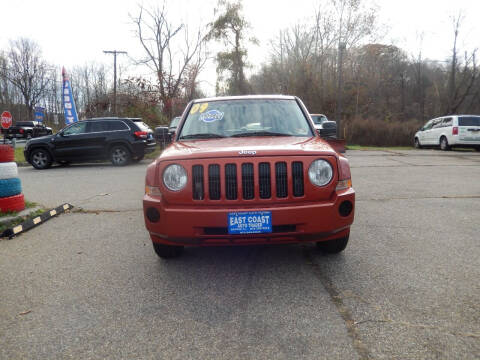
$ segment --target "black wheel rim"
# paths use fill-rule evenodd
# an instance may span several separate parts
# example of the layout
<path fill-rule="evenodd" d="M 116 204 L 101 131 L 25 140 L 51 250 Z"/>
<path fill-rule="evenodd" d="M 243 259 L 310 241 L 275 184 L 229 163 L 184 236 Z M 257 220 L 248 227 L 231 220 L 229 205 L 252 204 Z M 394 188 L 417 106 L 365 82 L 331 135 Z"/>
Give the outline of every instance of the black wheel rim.
<path fill-rule="evenodd" d="M 122 164 L 126 162 L 127 160 L 127 153 L 125 149 L 119 148 L 115 148 L 112 153 L 112 159 L 115 164 Z"/>
<path fill-rule="evenodd" d="M 42 151 L 36 151 L 32 156 L 32 161 L 37 167 L 41 168 L 45 167 L 48 163 L 48 157 L 46 153 Z"/>

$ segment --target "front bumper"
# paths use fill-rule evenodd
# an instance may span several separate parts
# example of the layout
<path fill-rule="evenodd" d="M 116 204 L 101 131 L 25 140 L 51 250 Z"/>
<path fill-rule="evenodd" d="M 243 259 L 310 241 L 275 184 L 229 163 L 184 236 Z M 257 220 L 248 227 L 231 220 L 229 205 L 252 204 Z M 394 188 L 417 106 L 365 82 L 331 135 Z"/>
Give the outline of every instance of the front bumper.
<path fill-rule="evenodd" d="M 160 197 L 144 196 L 143 201 L 145 223 L 153 242 L 171 245 L 198 245 L 202 246 L 215 245 L 228 245 L 290 243 L 324 241 L 348 236 L 350 227 L 354 219 L 355 191 L 351 188 L 334 194 L 329 200 L 321 202 L 283 204 L 275 206 L 242 207 L 224 206 L 200 206 L 196 207 L 176 206 L 164 203 Z M 242 211 L 272 211 L 273 233 L 232 235 L 228 233 L 227 225 L 228 213 Z M 338 207 L 345 201 L 349 201 L 354 206 L 349 216 L 340 216 Z M 150 221 L 147 215 L 148 208 L 154 208 L 158 211 L 159 219 L 155 222 Z"/>

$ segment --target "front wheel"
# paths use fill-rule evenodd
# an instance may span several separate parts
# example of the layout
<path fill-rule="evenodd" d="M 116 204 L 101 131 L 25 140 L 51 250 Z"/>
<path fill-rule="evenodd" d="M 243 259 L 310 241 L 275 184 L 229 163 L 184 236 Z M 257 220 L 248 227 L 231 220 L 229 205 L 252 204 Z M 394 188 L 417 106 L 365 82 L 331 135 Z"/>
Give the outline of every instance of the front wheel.
<path fill-rule="evenodd" d="M 450 149 L 450 146 L 449 146 L 447 138 L 444 136 L 442 136 L 440 140 L 440 148 L 441 150 L 446 151 Z"/>
<path fill-rule="evenodd" d="M 418 138 L 416 137 L 414 140 L 414 147 L 418 149 L 421 149 L 422 147 Z"/>
<path fill-rule="evenodd" d="M 116 145 L 111 148 L 110 153 L 110 157 L 111 161 L 114 166 L 124 166 L 128 164 L 131 160 L 131 155 L 129 151 L 125 146 L 121 145 Z"/>
<path fill-rule="evenodd" d="M 161 258 L 167 259 L 179 257 L 183 252 L 184 248 L 183 246 L 176 246 L 166 245 L 158 243 L 152 243 L 155 251 L 157 255 Z"/>
<path fill-rule="evenodd" d="M 325 241 L 321 241 L 316 243 L 317 248 L 322 252 L 332 254 L 340 253 L 341 252 L 345 249 L 347 245 L 349 240 L 349 236 L 345 236 L 347 237 L 342 238 Z"/>
<path fill-rule="evenodd" d="M 33 150 L 30 156 L 30 161 L 33 167 L 37 169 L 46 169 L 50 167 L 52 163 L 52 159 L 48 151 L 44 149 L 37 149 Z"/>

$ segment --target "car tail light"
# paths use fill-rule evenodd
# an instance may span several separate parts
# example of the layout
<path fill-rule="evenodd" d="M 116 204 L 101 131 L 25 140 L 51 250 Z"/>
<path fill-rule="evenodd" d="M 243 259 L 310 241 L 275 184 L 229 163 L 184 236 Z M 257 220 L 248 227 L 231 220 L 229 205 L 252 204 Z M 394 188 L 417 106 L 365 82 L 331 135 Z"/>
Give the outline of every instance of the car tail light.
<path fill-rule="evenodd" d="M 134 134 L 137 138 L 142 139 L 147 139 L 148 135 L 148 132 L 144 131 L 137 131 L 135 132 L 134 133 Z"/>
<path fill-rule="evenodd" d="M 24 133 L 24 129 L 20 129 L 19 131 L 22 135 Z"/>
<path fill-rule="evenodd" d="M 452 135 L 458 135 L 458 127 L 453 127 L 452 130 Z"/>

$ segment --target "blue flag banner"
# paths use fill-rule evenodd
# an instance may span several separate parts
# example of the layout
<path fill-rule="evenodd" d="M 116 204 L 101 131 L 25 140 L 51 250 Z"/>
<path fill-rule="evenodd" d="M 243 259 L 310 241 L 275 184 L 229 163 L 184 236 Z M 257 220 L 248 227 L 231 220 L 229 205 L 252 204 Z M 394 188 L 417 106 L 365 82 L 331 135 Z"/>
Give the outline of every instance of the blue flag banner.
<path fill-rule="evenodd" d="M 70 80 L 69 79 L 64 68 L 62 70 L 63 84 L 62 97 L 64 106 L 65 124 L 67 125 L 78 121 L 78 118 L 76 109 L 72 92 Z"/>
<path fill-rule="evenodd" d="M 39 122 L 43 122 L 44 118 L 44 110 L 46 110 L 42 107 L 35 107 L 35 111 L 34 120 Z"/>

